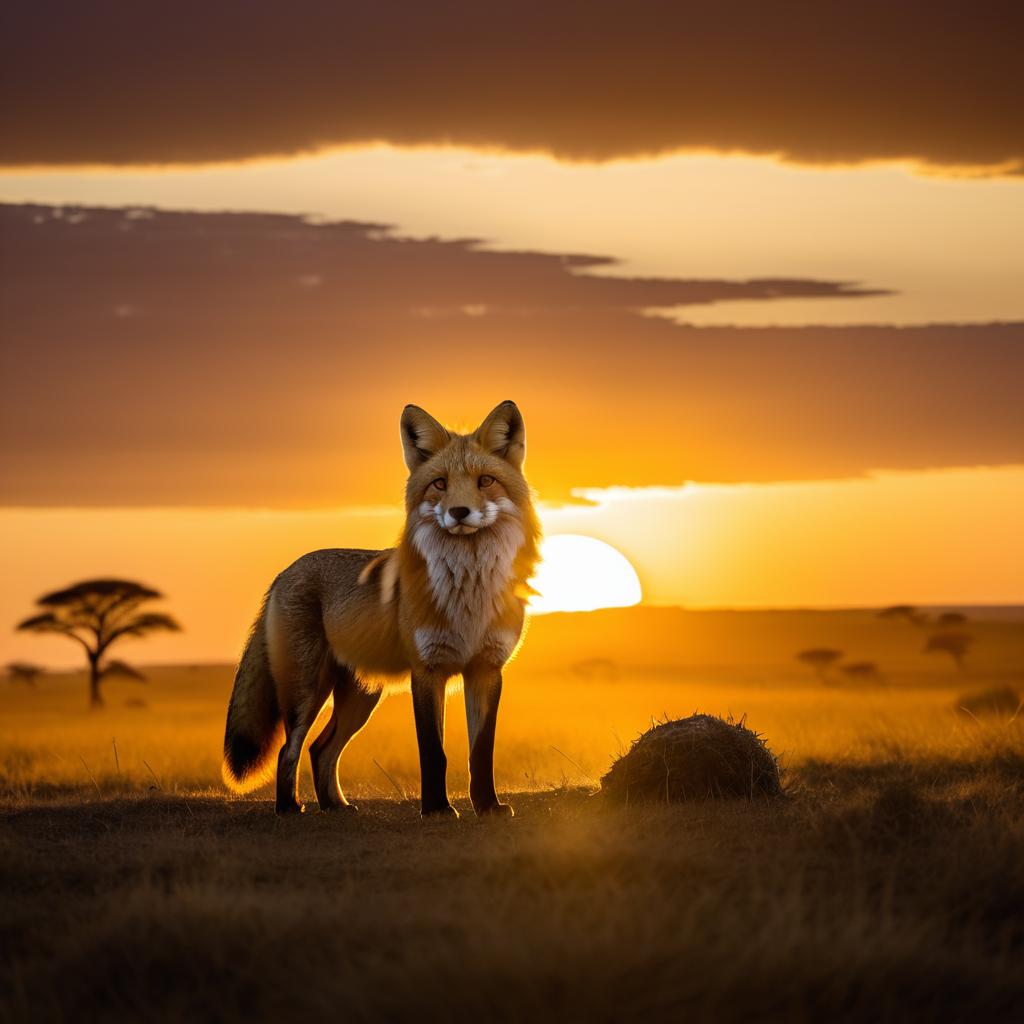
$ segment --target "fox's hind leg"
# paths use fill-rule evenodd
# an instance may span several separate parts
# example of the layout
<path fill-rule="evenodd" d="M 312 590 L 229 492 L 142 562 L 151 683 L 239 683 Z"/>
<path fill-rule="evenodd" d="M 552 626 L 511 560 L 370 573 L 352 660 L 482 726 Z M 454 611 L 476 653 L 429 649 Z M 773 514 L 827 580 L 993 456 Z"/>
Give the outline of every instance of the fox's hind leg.
<path fill-rule="evenodd" d="M 341 754 L 350 741 L 368 721 L 380 700 L 384 690 L 366 691 L 348 667 L 339 665 L 331 658 L 331 670 L 335 680 L 333 688 L 334 706 L 332 714 L 326 726 L 310 747 L 310 754 L 315 790 L 320 808 L 324 811 L 346 808 L 355 810 L 354 805 L 349 804 L 341 788 L 338 776 L 338 767 Z"/>
<path fill-rule="evenodd" d="M 279 753 L 276 786 L 276 810 L 279 815 L 301 813 L 304 809 L 298 799 L 298 768 L 305 740 L 328 696 L 334 683 L 333 664 L 325 643 L 318 643 L 314 628 L 304 622 L 301 616 L 302 609 L 290 608 L 280 609 L 273 594 L 268 605 L 268 650 L 285 732 L 285 741 Z M 301 643 L 298 638 L 311 635 L 313 642 Z"/>
<path fill-rule="evenodd" d="M 326 694 L 316 699 L 304 702 L 285 712 L 285 742 L 279 754 L 276 787 L 276 812 L 280 815 L 304 812 L 305 808 L 298 798 L 298 768 L 304 742 L 326 699 Z"/>

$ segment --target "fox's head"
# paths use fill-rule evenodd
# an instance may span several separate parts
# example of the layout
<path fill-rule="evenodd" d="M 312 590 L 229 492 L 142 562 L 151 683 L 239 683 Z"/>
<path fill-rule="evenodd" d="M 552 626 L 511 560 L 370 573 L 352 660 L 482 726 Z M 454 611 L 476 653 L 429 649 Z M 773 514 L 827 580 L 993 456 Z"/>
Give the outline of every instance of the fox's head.
<path fill-rule="evenodd" d="M 525 429 L 522 416 L 514 402 L 506 401 L 498 405 L 475 431 L 464 435 L 450 432 L 424 410 L 414 405 L 406 406 L 400 420 L 405 459 L 409 472 L 406 490 L 406 503 L 409 519 L 423 525 L 432 524 L 449 535 L 468 537 L 514 519 L 527 529 L 532 523 L 531 493 L 521 470 L 525 456 Z"/>

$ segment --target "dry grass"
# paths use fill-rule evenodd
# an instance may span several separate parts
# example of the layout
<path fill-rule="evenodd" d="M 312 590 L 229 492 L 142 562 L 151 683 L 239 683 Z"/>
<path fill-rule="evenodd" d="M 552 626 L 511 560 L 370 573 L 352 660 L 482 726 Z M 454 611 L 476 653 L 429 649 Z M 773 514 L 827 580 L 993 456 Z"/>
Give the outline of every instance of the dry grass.
<path fill-rule="evenodd" d="M 965 679 L 938 673 L 927 686 L 827 688 L 807 678 L 776 683 L 764 677 L 691 681 L 650 673 L 617 680 L 581 680 L 571 674 L 525 674 L 513 666 L 502 701 L 496 769 L 499 789 L 508 792 L 541 790 L 566 784 L 595 786 L 614 758 L 656 720 L 684 717 L 695 712 L 746 718 L 786 766 L 813 759 L 848 761 L 929 757 L 972 759 L 987 745 L 1018 735 L 1022 721 L 976 720 L 955 711 L 963 699 Z M 84 679 L 72 675 L 46 677 L 35 690 L 10 686 L 0 688 L 0 801 L 36 800 L 94 790 L 93 777 L 105 797 L 147 791 L 158 782 L 163 793 L 224 795 L 220 780 L 220 750 L 232 669 L 227 666 L 147 669 L 150 684 L 111 683 L 105 713 L 87 711 Z M 347 790 L 362 798 L 394 797 L 394 788 L 375 761 L 410 794 L 418 787 L 418 767 L 410 700 L 404 695 L 388 699 L 345 754 L 342 773 Z M 457 795 L 467 793 L 466 730 L 461 698 L 457 693 L 448 702 L 449 785 Z M 305 800 L 314 799 L 308 773 L 301 780 Z M 142 697 L 147 707 L 125 706 Z"/>
<path fill-rule="evenodd" d="M 975 721 L 953 710 L 964 680 L 936 675 L 949 685 L 849 691 L 767 681 L 678 682 L 658 677 L 584 681 L 569 675 L 509 677 L 498 738 L 499 790 L 516 791 L 512 822 L 477 822 L 465 802 L 465 730 L 458 700 L 449 702 L 451 782 L 463 820 L 423 826 L 412 801 L 401 801 L 375 761 L 413 796 L 418 772 L 408 699 L 392 699 L 345 756 L 345 776 L 362 809 L 356 817 L 310 814 L 290 822 L 274 818 L 265 792 L 255 801 L 228 798 L 219 788 L 219 747 L 229 670 L 155 670 L 150 686 L 112 685 L 108 713 L 88 715 L 81 681 L 47 679 L 34 691 L 9 689 L 0 694 L 0 866 L 4 912 L 0 921 L 0 1018 L 6 1021 L 95 1020 L 234 1020 L 318 1014 L 346 1021 L 680 1019 L 695 1021 L 1010 1020 L 1024 1012 L 1024 733 L 1021 721 Z M 602 808 L 584 791 L 653 716 L 683 716 L 697 710 L 746 718 L 785 759 L 788 797 L 769 803 L 730 802 L 625 810 Z M 146 709 L 124 707 L 124 700 L 141 695 Z"/>

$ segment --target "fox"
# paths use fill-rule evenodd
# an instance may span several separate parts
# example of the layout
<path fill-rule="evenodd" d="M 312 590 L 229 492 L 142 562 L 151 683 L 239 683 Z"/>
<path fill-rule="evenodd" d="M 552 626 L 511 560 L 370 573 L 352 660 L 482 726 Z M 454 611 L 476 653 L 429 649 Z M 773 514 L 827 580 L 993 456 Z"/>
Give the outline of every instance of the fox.
<path fill-rule="evenodd" d="M 508 399 L 494 408 L 472 434 L 452 432 L 419 406 L 407 405 L 401 414 L 400 429 L 406 467 L 405 522 L 396 546 L 385 550 L 327 549 L 306 553 L 276 577 L 266 593 L 240 659 L 227 712 L 222 775 L 229 790 L 247 793 L 271 779 L 276 751 L 276 813 L 284 816 L 305 811 L 297 792 L 302 748 L 323 707 L 333 698 L 330 718 L 308 748 L 316 797 L 321 811 L 355 811 L 340 786 L 339 763 L 344 749 L 369 720 L 385 694 L 410 688 L 420 763 L 422 817 L 459 817 L 448 796 L 444 736 L 446 693 L 454 678 L 462 677 L 469 742 L 470 801 L 477 816 L 513 816 L 512 806 L 497 797 L 492 756 L 504 668 L 521 643 L 541 533 L 532 493 L 523 472 L 526 445 L 524 420 L 516 404 Z"/>

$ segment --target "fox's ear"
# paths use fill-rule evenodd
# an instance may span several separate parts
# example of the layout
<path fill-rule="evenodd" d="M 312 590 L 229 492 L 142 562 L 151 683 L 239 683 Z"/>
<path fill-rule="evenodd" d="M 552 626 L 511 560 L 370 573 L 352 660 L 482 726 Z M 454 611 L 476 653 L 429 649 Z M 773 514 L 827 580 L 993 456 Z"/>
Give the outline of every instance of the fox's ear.
<path fill-rule="evenodd" d="M 521 468 L 525 457 L 525 425 L 521 414 L 514 402 L 507 400 L 497 406 L 485 419 L 474 435 L 480 445 L 488 451 L 503 458 L 517 468 Z"/>
<path fill-rule="evenodd" d="M 411 473 L 447 444 L 450 439 L 448 431 L 437 421 L 422 409 L 414 405 L 406 405 L 401 418 L 401 431 L 406 465 Z"/>

